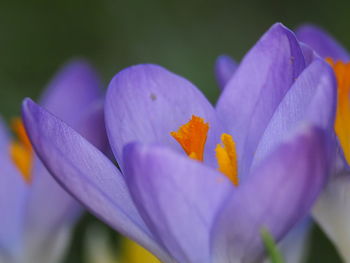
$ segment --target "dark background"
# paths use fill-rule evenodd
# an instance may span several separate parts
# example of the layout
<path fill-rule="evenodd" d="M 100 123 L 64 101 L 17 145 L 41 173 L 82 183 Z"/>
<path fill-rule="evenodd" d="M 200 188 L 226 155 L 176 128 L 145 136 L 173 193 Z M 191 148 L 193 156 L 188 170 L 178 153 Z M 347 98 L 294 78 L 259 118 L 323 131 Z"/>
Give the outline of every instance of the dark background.
<path fill-rule="evenodd" d="M 192 81 L 214 102 L 218 94 L 213 73 L 213 64 L 217 56 L 227 52 L 239 61 L 244 54 L 272 24 L 278 21 L 293 29 L 306 21 L 318 24 L 330 32 L 345 46 L 350 47 L 349 19 L 350 1 L 309 1 L 247 0 L 243 1 L 231 0 L 202 1 L 130 0 L 123 1 L 107 0 L 92 1 L 72 0 L 49 1 L 39 0 L 26 0 L 20 1 L 0 0 L 0 112 L 6 119 L 19 114 L 21 101 L 26 95 L 36 99 L 55 71 L 66 61 L 74 57 L 84 57 L 91 61 L 100 73 L 105 87 L 113 76 L 121 69 L 130 65 L 147 62 L 160 64 Z M 312 237 L 311 254 L 307 262 L 339 262 L 334 249 L 319 229 L 315 228 Z M 82 241 L 86 229 L 89 224 L 98 222 L 88 215 L 79 225 L 74 238 L 73 247 L 69 253 L 67 262 L 82 263 Z"/>

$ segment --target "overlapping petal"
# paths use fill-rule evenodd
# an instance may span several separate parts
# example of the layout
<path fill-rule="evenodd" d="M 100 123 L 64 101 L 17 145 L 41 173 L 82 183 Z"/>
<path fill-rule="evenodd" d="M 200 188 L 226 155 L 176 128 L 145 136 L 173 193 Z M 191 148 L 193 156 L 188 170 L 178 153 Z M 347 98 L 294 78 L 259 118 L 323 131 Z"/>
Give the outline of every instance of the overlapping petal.
<path fill-rule="evenodd" d="M 215 170 L 163 147 L 138 145 L 128 145 L 124 155 L 124 162 L 127 182 L 136 205 L 149 227 L 159 240 L 179 262 L 187 263 L 200 262 L 210 262 L 209 247 L 209 239 L 210 229 L 218 209 L 233 187 L 232 183 L 223 175 Z"/>
<path fill-rule="evenodd" d="M 214 154 L 213 150 L 215 145 L 219 140 L 220 130 L 215 111 L 212 106 L 204 96 L 195 86 L 185 79 L 159 66 L 146 64 L 130 67 L 117 74 L 110 83 L 106 97 L 105 111 L 107 132 L 112 149 L 118 162 L 123 169 L 122 149 L 127 144 L 134 141 L 140 141 L 144 143 L 159 143 L 170 147 L 178 151 L 183 152 L 180 146 L 170 134 L 171 131 L 175 131 L 182 125 L 186 123 L 190 120 L 192 115 L 199 116 L 209 123 L 210 127 L 208 135 L 205 157 L 208 161 L 213 160 Z"/>
<path fill-rule="evenodd" d="M 306 216 L 325 183 L 329 170 L 327 147 L 327 137 L 322 130 L 315 128 L 305 128 L 302 132 L 280 146 L 265 159 L 236 191 L 225 203 L 224 207 L 219 216 L 213 229 L 213 248 L 214 262 L 253 262 L 262 255 L 263 249 L 260 234 L 261 228 L 266 228 L 279 241 L 297 221 Z"/>
<path fill-rule="evenodd" d="M 331 133 L 333 132 L 333 125 L 335 117 L 336 105 L 336 82 L 333 71 L 329 65 L 322 59 L 318 58 L 313 61 L 303 72 L 297 79 L 280 103 L 278 107 L 275 111 L 262 136 L 255 153 L 253 162 L 253 166 L 264 158 L 267 153 L 274 149 L 284 137 L 297 128 L 301 122 L 306 121 L 324 129 Z"/>
<path fill-rule="evenodd" d="M 32 173 L 35 177 L 31 185 L 31 192 L 27 206 L 26 225 L 28 242 L 28 246 L 32 246 L 34 251 L 40 250 L 40 246 L 48 241 L 54 232 L 63 231 L 76 220 L 81 211 L 81 206 L 61 187 L 57 183 L 49 173 L 42 163 L 36 157 Z M 93 144 L 100 149 L 104 149 L 107 143 L 107 139 L 105 134 L 103 116 L 103 109 L 101 104 L 88 106 L 84 113 L 85 116 L 79 122 L 79 131 Z M 96 126 L 102 128 L 95 129 Z M 50 194 L 48 195 L 48 190 Z"/>
<path fill-rule="evenodd" d="M 154 241 L 152 235 L 148 230 L 140 216 L 131 199 L 123 177 L 113 163 L 96 148 L 63 122 L 28 99 L 23 102 L 23 113 L 25 125 L 28 133 L 37 153 L 45 165 L 60 183 L 73 195 L 96 215 L 104 221 L 123 234 L 135 240 L 157 255 L 161 259 L 167 258 L 166 254 Z"/>
<path fill-rule="evenodd" d="M 238 65 L 230 56 L 226 55 L 222 55 L 217 58 L 215 65 L 215 74 L 218 84 L 219 87 L 222 91 L 225 87 L 225 86 L 229 81 L 238 67 Z"/>
<path fill-rule="evenodd" d="M 330 57 L 336 60 L 341 60 L 345 62 L 350 61 L 350 56 L 348 52 L 333 38 L 327 33 L 320 28 L 316 26 L 312 25 L 303 25 L 295 31 L 297 36 L 299 40 L 305 43 L 311 47 L 323 58 Z"/>
<path fill-rule="evenodd" d="M 305 60 L 301 48 L 294 35 L 291 31 L 280 24 L 275 24 L 269 29 L 243 59 L 233 77 L 226 86 L 217 104 L 217 110 L 218 114 L 228 126 L 229 130 L 236 142 L 240 166 L 239 170 L 241 174 L 245 174 L 250 165 L 251 160 L 260 138 L 275 110 L 284 96 L 305 67 Z"/>

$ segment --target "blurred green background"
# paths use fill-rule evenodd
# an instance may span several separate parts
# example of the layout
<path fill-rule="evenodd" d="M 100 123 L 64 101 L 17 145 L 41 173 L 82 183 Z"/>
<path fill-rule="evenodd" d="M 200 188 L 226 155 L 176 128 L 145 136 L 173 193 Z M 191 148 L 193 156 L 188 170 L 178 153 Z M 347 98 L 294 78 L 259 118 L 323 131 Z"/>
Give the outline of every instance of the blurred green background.
<path fill-rule="evenodd" d="M 105 88 L 111 78 L 121 69 L 130 65 L 147 62 L 160 64 L 194 82 L 214 102 L 218 94 L 213 73 L 213 64 L 217 56 L 223 53 L 230 54 L 239 61 L 244 54 L 257 40 L 262 33 L 272 24 L 279 21 L 292 28 L 306 22 L 318 24 L 330 32 L 346 46 L 350 47 L 350 41 L 348 13 L 350 6 L 349 1 L 286 1 L 270 0 L 260 1 L 256 0 L 244 1 L 230 0 L 200 1 L 130 0 L 126 1 L 106 0 L 93 1 L 73 0 L 47 1 L 41 0 L 0 0 L 0 112 L 6 119 L 19 114 L 21 100 L 27 96 L 36 98 L 59 66 L 72 57 L 84 57 L 90 60 L 101 74 Z M 311 253 L 307 262 L 340 262 L 334 249 L 319 229 L 315 226 L 312 236 Z M 73 246 L 67 257 L 67 262 L 86 262 L 82 259 L 83 241 L 87 227 L 98 222 L 91 216 L 86 216 L 75 231 Z"/>

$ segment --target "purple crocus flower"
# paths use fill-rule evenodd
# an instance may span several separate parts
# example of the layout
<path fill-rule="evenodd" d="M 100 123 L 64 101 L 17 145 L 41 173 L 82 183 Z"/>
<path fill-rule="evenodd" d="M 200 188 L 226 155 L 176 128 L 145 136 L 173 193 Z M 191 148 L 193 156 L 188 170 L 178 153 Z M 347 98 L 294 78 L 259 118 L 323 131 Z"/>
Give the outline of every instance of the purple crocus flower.
<path fill-rule="evenodd" d="M 330 181 L 313 210 L 313 215 L 328 236 L 334 243 L 343 258 L 346 262 L 350 262 L 350 252 L 349 248 L 350 238 L 350 204 L 349 200 L 350 196 L 350 171 L 349 167 L 350 157 L 350 95 L 350 55 L 336 40 L 323 30 L 315 26 L 310 25 L 306 25 L 299 28 L 296 32 L 298 38 L 312 48 L 332 65 L 337 78 L 337 91 L 338 95 L 337 102 L 337 110 L 335 124 L 335 130 L 339 143 L 339 149 L 337 159 L 337 166 Z"/>
<path fill-rule="evenodd" d="M 325 61 L 315 56 L 309 61 L 310 50 L 299 44 L 292 32 L 280 24 L 273 25 L 246 55 L 222 93 L 215 109 L 199 90 L 187 80 L 156 65 L 140 65 L 127 68 L 115 76 L 108 87 L 105 108 L 105 120 L 109 141 L 120 170 L 104 155 L 67 124 L 28 99 L 23 102 L 23 114 L 26 128 L 36 151 L 50 171 L 61 184 L 93 213 L 121 233 L 134 240 L 156 255 L 162 262 L 252 262 L 261 258 L 264 254 L 259 232 L 265 227 L 278 241 L 300 220 L 307 214 L 327 179 L 329 165 L 328 156 L 328 135 L 331 131 L 334 119 L 335 83 L 333 72 Z"/>
<path fill-rule="evenodd" d="M 16 120 L 14 129 L 19 136 L 19 141 L 12 139 L 3 122 L 0 122 L 0 208 L 2 212 L 0 219 L 0 262 L 13 263 L 27 263 L 48 262 L 52 263 L 60 261 L 70 236 L 71 229 L 81 210 L 80 205 L 55 182 L 41 162 L 33 153 L 20 120 Z M 67 65 L 60 71 L 49 85 L 41 100 L 41 104 L 49 109 L 76 129 L 98 147 L 102 147 L 106 139 L 103 128 L 103 111 L 102 94 L 99 88 L 99 81 L 93 69 L 84 61 L 73 61 Z M 98 125 L 93 130 L 91 125 Z"/>

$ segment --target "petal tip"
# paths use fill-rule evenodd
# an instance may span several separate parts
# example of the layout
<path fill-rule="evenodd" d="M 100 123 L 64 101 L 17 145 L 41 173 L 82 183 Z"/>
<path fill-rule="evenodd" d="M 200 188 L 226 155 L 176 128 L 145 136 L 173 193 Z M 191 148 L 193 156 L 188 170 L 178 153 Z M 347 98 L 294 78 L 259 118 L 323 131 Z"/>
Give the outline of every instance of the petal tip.
<path fill-rule="evenodd" d="M 84 58 L 73 58 L 65 63 L 62 68 L 63 71 L 68 71 L 66 72 L 73 71 L 79 71 L 84 72 L 88 74 L 92 74 L 91 73 L 95 74 L 95 70 L 91 63 L 86 59 Z"/>
<path fill-rule="evenodd" d="M 276 31 L 282 33 L 286 33 L 290 34 L 290 33 L 294 34 L 291 30 L 282 23 L 280 22 L 276 22 L 276 23 L 272 25 L 268 31 L 273 30 L 271 31 Z"/>
<path fill-rule="evenodd" d="M 22 104 L 22 113 L 24 116 L 32 111 L 33 107 L 37 106 L 36 105 L 36 103 L 30 98 L 27 97 L 23 99 Z"/>

